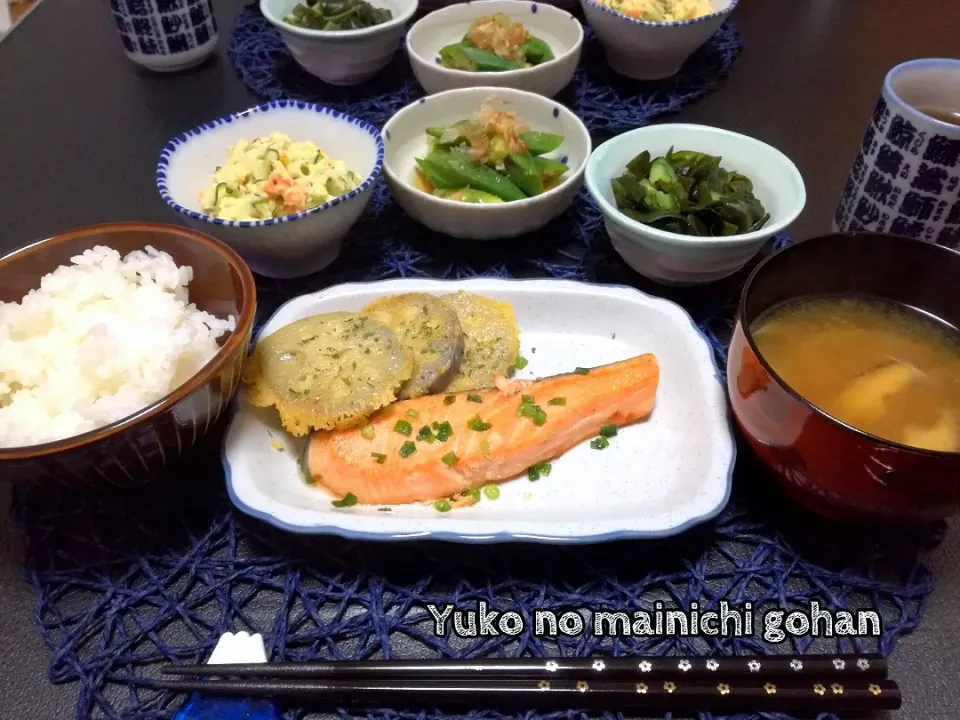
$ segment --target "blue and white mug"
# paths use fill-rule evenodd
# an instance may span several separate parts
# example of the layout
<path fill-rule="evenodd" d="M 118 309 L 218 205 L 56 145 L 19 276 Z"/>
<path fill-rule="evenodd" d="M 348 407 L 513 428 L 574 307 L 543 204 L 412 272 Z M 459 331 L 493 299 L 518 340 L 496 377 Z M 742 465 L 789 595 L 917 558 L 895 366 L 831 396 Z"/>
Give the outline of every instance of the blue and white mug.
<path fill-rule="evenodd" d="M 960 125 L 940 120 L 926 113 L 960 113 L 960 59 L 920 59 L 898 65 L 887 74 L 881 96 L 863 140 L 834 219 L 834 228 L 840 231 L 865 230 L 913 237 L 960 249 Z"/>
<path fill-rule="evenodd" d="M 218 39 L 218 29 L 210 0 L 109 0 L 126 54 L 133 61 L 151 70 L 162 72 L 182 70 L 199 64 L 215 50 Z"/>

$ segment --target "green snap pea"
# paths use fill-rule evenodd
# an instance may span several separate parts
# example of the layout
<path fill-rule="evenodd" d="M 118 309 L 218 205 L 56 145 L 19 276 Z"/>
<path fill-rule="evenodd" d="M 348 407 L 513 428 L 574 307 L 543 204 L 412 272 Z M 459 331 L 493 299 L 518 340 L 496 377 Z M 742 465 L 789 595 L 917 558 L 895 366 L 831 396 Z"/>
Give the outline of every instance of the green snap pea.
<path fill-rule="evenodd" d="M 499 56 L 492 52 L 461 43 L 444 46 L 439 52 L 442 66 L 455 69 L 477 72 L 500 72 L 519 69 L 523 67 L 520 63 Z"/>
<path fill-rule="evenodd" d="M 507 170 L 508 176 L 523 192 L 532 197 L 543 193 L 543 184 L 540 169 L 530 153 L 511 153 L 508 157 Z"/>
<path fill-rule="evenodd" d="M 450 172 L 445 168 L 432 161 L 430 157 L 416 159 L 417 164 L 422 173 L 435 188 L 442 189 L 456 189 L 462 187 L 463 183 L 456 174 Z"/>
<path fill-rule="evenodd" d="M 562 143 L 564 138 L 560 135 L 549 133 L 533 131 L 529 131 L 521 134 L 521 138 L 528 148 L 529 153 L 535 156 L 545 154 L 557 149 Z"/>
<path fill-rule="evenodd" d="M 461 188 L 457 189 L 438 189 L 433 192 L 433 195 L 446 199 L 462 202 L 484 204 L 489 204 L 504 203 L 503 199 L 495 195 L 471 188 Z"/>
<path fill-rule="evenodd" d="M 522 190 L 511 180 L 501 175 L 491 168 L 484 165 L 477 165 L 465 154 L 458 152 L 435 152 L 430 154 L 430 159 L 440 165 L 447 171 L 454 173 L 461 179 L 460 187 L 468 187 L 495 195 L 506 201 L 522 200 L 526 197 Z"/>
<path fill-rule="evenodd" d="M 544 182 L 554 181 L 563 175 L 569 170 L 568 166 L 560 162 L 540 157 L 535 157 L 534 160 L 539 170 L 541 176 Z"/>
<path fill-rule="evenodd" d="M 524 43 L 524 50 L 526 61 L 532 65 L 536 65 L 554 59 L 554 55 L 548 44 L 539 38 L 531 37 Z"/>

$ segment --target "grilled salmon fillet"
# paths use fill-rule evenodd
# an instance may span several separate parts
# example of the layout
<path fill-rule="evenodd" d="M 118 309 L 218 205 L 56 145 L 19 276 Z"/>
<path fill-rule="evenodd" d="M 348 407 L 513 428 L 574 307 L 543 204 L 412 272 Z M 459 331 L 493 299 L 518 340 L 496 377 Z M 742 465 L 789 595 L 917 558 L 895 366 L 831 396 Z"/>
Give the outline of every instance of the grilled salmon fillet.
<path fill-rule="evenodd" d="M 306 468 L 314 483 L 323 485 L 340 498 L 352 493 L 360 504 L 401 504 L 445 498 L 485 484 L 514 478 L 540 462 L 552 460 L 585 440 L 597 436 L 604 424 L 623 426 L 645 418 L 653 411 L 660 371 L 654 354 L 645 354 L 617 363 L 535 381 L 499 380 L 497 389 L 422 397 L 395 403 L 374 415 L 364 428 L 317 432 L 310 437 L 305 456 Z"/>

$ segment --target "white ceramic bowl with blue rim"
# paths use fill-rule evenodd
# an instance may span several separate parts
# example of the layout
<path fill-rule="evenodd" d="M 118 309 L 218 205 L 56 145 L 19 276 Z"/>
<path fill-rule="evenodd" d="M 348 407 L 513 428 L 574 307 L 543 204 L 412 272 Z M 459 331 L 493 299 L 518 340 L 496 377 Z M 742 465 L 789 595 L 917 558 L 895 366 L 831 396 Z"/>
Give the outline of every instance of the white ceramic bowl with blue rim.
<path fill-rule="evenodd" d="M 270 318 L 259 333 L 258 341 L 293 321 L 320 313 L 359 310 L 381 296 L 412 292 L 442 295 L 462 290 L 511 304 L 520 330 L 521 354 L 530 361 L 516 376 L 531 379 L 614 362 L 652 351 L 658 359 L 660 374 L 655 409 L 648 419 L 621 429 L 602 452 L 582 443 L 554 460 L 549 478 L 531 484 L 525 476 L 499 484 L 500 499 L 441 513 L 428 504 L 392 505 L 388 513 L 373 506 L 333 507 L 334 496 L 320 485 L 307 485 L 300 465 L 307 438 L 295 438 L 282 429 L 276 409 L 250 407 L 242 388 L 224 440 L 222 457 L 230 500 L 243 512 L 290 532 L 383 540 L 430 539 L 482 543 L 522 541 L 569 544 L 670 536 L 716 516 L 728 501 L 736 453 L 726 391 L 711 345 L 681 306 L 625 286 L 608 286 L 554 279 L 513 280 L 490 278 L 449 281 L 418 278 L 338 285 L 290 300 Z"/>
<path fill-rule="evenodd" d="M 382 168 L 384 151 L 383 141 L 377 129 L 368 123 L 335 110 L 304 102 L 279 100 L 211 121 L 172 138 L 162 150 L 156 173 L 158 191 L 167 205 L 182 215 L 189 226 L 216 237 L 236 250 L 255 273 L 274 278 L 300 277 L 323 269 L 339 255 L 345 235 L 358 219 L 369 201 L 372 188 Z M 358 188 L 323 204 L 289 216 L 255 221 L 224 220 L 205 214 L 199 200 L 199 192 L 210 183 L 215 168 L 226 160 L 228 148 L 240 140 L 266 136 L 279 131 L 295 141 L 311 141 L 363 178 Z"/>
<path fill-rule="evenodd" d="M 777 149 L 754 138 L 714 127 L 688 124 L 663 124 L 639 128 L 617 136 L 599 146 L 588 161 L 585 180 L 588 191 L 604 217 L 605 226 L 615 249 L 632 268 L 646 277 L 665 284 L 694 285 L 711 282 L 735 273 L 757 254 L 767 240 L 788 227 L 799 215 L 805 206 L 806 194 L 803 178 L 794 163 Z M 610 180 L 623 174 L 629 161 L 646 149 L 655 159 L 671 149 L 702 152 L 721 157 L 721 167 L 744 174 L 752 181 L 755 195 L 771 216 L 765 226 L 754 232 L 726 237 L 694 237 L 663 231 L 629 218 L 617 209 Z"/>
<path fill-rule="evenodd" d="M 553 97 L 569 84 L 579 63 L 584 33 L 581 23 L 569 12 L 545 3 L 513 0 L 481 0 L 472 2 L 455 4 L 429 14 L 413 25 L 408 34 L 406 44 L 413 73 L 425 90 L 431 94 L 462 87 L 488 86 L 509 87 Z M 554 59 L 533 67 L 502 72 L 473 72 L 442 67 L 439 52 L 442 47 L 461 41 L 474 19 L 495 14 L 502 13 L 523 24 L 531 34 L 547 43 L 553 52 Z"/>
<path fill-rule="evenodd" d="M 324 31 L 296 26 L 284 20 L 301 0 L 260 0 L 260 9 L 265 19 L 278 30 L 296 62 L 309 73 L 330 84 L 345 86 L 361 84 L 375 75 L 388 65 L 398 50 L 406 24 L 418 8 L 418 0 L 370 0 L 373 6 L 391 9 L 392 20 L 368 28 L 338 31 Z"/>
<path fill-rule="evenodd" d="M 512 238 L 541 228 L 568 208 L 582 185 L 584 169 L 592 147 L 589 133 L 578 117 L 560 103 L 536 94 L 510 88 L 477 87 L 452 90 L 422 98 L 400 110 L 384 126 L 383 133 L 385 149 L 384 164 L 385 178 L 395 200 L 408 215 L 430 229 L 461 239 L 488 240 Z M 486 100 L 497 100 L 501 107 L 527 121 L 532 130 L 562 135 L 565 139 L 558 149 L 544 156 L 565 163 L 570 168 L 559 184 L 540 195 L 521 200 L 496 204 L 474 204 L 435 197 L 414 185 L 416 158 L 425 156 L 428 148 L 426 127 L 449 126 L 461 120 L 475 117 Z"/>
<path fill-rule="evenodd" d="M 715 11 L 710 14 L 693 19 L 673 22 L 653 22 L 635 19 L 593 0 L 579 0 L 584 14 L 604 49 L 608 63 L 617 73 L 633 79 L 650 80 L 666 78 L 676 74 L 687 59 L 713 35 L 737 5 L 738 0 L 710 0 Z"/>

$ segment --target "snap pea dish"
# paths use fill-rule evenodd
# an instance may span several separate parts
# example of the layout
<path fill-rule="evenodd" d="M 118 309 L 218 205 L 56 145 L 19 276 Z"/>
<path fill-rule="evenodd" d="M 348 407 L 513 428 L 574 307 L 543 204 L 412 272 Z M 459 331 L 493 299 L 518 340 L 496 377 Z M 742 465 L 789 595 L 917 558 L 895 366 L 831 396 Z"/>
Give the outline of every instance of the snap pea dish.
<path fill-rule="evenodd" d="M 449 127 L 427 127 L 428 151 L 425 156 L 416 158 L 415 183 L 422 190 L 441 198 L 472 203 L 501 203 L 521 200 L 539 195 L 555 187 L 569 170 L 565 163 L 544 156 L 559 148 L 564 139 L 561 135 L 531 130 L 526 121 L 486 103 L 477 118 L 461 120 Z"/>
<path fill-rule="evenodd" d="M 524 25 L 501 13 L 475 19 L 460 42 L 445 46 L 439 50 L 440 65 L 444 67 L 474 72 L 501 72 L 532 67 L 554 59 L 554 53 L 546 42 L 531 35 Z"/>

